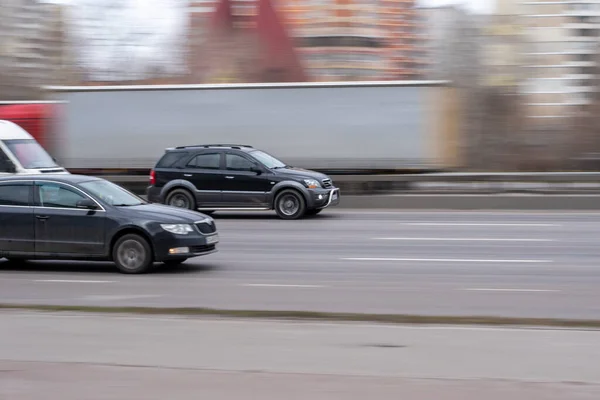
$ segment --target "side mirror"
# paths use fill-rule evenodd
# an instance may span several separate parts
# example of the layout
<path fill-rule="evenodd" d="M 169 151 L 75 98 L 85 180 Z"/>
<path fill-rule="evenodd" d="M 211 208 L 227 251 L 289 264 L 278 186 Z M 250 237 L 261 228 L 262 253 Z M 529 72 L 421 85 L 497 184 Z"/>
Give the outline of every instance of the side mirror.
<path fill-rule="evenodd" d="M 258 174 L 259 175 L 263 173 L 262 167 L 261 169 L 258 165 L 253 165 L 250 169 L 250 171 Z"/>
<path fill-rule="evenodd" d="M 82 209 L 92 210 L 96 210 L 98 207 L 96 203 L 90 199 L 82 199 L 84 200 L 80 200 L 77 204 L 77 208 Z"/>

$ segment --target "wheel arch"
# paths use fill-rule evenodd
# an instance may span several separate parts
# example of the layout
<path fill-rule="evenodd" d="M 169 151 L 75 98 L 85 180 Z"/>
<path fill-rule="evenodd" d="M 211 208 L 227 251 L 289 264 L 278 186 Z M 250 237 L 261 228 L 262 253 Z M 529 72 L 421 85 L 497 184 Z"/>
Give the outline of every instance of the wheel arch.
<path fill-rule="evenodd" d="M 287 190 L 293 190 L 299 193 L 304 199 L 307 206 L 307 208 L 310 204 L 310 197 L 307 189 L 301 184 L 297 182 L 293 181 L 283 181 L 274 186 L 271 197 L 269 200 L 269 204 L 272 209 L 276 208 L 275 207 L 275 201 L 277 197 L 282 191 Z"/>
<path fill-rule="evenodd" d="M 150 247 L 151 251 L 151 255 L 153 262 L 156 258 L 154 244 L 149 234 L 142 229 L 138 227 L 134 226 L 126 226 L 117 231 L 111 238 L 110 245 L 108 249 L 109 255 L 109 260 L 114 261 L 113 255 L 114 251 L 114 247 L 119 239 L 128 234 L 136 234 L 144 238 L 147 242 Z"/>
<path fill-rule="evenodd" d="M 196 199 L 195 191 L 196 193 L 196 187 L 190 182 L 185 180 L 179 179 L 171 181 L 165 185 L 161 191 L 161 198 L 163 203 L 165 203 L 168 195 L 174 190 L 179 189 L 184 189 L 190 192 L 195 201 Z"/>

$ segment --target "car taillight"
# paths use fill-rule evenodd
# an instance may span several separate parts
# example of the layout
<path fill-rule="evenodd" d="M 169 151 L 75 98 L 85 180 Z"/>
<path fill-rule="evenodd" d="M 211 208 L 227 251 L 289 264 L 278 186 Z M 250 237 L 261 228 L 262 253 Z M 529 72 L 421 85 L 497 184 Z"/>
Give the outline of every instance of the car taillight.
<path fill-rule="evenodd" d="M 156 172 L 153 170 L 151 170 L 150 175 L 150 185 L 155 185 L 156 183 Z"/>

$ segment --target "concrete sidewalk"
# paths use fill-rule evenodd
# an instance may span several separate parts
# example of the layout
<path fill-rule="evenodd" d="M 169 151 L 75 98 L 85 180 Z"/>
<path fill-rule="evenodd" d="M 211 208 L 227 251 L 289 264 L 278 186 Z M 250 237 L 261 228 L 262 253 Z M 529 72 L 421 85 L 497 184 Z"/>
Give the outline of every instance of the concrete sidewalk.
<path fill-rule="evenodd" d="M 526 383 L 503 381 L 475 380 L 414 379 L 302 374 L 285 374 L 258 372 L 226 372 L 176 369 L 45 363 L 0 362 L 0 399 L 5 400 L 177 400 L 204 399 L 232 400 L 245 399 L 280 400 L 361 400 L 371 398 L 379 400 L 396 400 L 400 399 L 425 400 L 596 400 L 600 397 L 600 386 L 559 383 Z"/>
<path fill-rule="evenodd" d="M 119 316 L 6 312 L 0 315 L 0 400 L 60 399 L 73 400 L 191 399 L 199 396 L 226 400 L 250 397 L 260 399 L 363 399 L 367 397 L 395 400 L 404 395 L 412 399 L 443 399 L 480 400 L 483 392 L 486 400 L 531 400 L 600 399 L 600 331 L 492 328 L 480 327 L 431 327 L 246 320 L 217 320 L 171 317 Z"/>

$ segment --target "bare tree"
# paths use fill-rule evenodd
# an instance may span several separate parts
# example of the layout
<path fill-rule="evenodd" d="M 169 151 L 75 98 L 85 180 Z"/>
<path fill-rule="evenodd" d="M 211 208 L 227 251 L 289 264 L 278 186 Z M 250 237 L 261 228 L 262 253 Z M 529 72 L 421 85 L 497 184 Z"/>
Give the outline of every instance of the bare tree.
<path fill-rule="evenodd" d="M 185 63 L 183 47 L 185 40 L 182 20 L 162 27 L 160 18 L 138 17 L 140 11 L 132 0 L 79 0 L 72 8 L 70 19 L 70 41 L 75 57 L 76 68 L 82 73 L 82 81 L 131 81 L 149 79 L 162 76 L 182 74 L 185 70 Z M 172 11 L 168 15 L 176 15 L 183 19 L 185 2 L 181 0 L 164 0 L 159 9 Z M 147 7 L 157 6 L 149 1 Z"/>

